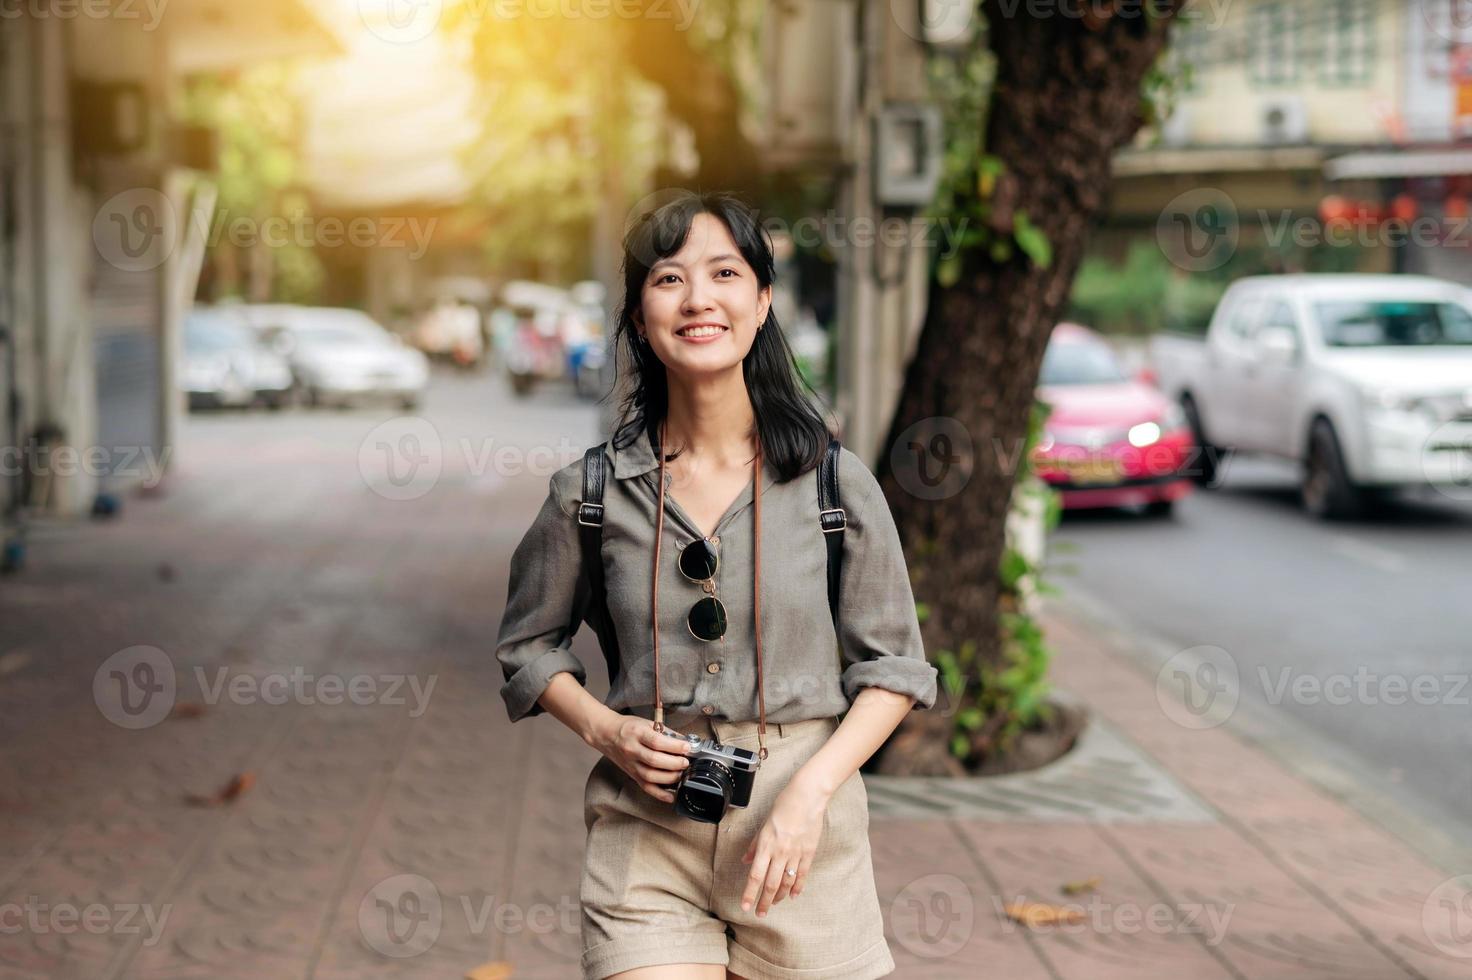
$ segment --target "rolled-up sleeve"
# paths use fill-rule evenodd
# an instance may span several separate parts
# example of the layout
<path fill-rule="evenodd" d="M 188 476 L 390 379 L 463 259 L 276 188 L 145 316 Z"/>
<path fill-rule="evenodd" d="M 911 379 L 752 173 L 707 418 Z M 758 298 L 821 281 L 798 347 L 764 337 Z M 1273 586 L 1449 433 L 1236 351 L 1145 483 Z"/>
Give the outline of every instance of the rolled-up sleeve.
<path fill-rule="evenodd" d="M 875 686 L 914 697 L 914 708 L 931 708 L 936 700 L 938 671 L 926 658 L 907 568 L 896 525 L 877 480 L 857 456 L 844 449 L 849 466 L 840 473 L 841 498 L 847 513 L 838 620 L 839 641 L 845 666 L 841 678 L 842 692 L 851 705 L 862 687 Z"/>
<path fill-rule="evenodd" d="M 574 513 L 566 509 L 559 483 L 565 483 L 575 475 L 566 468 L 550 478 L 547 499 L 511 556 L 507 600 L 495 652 L 506 679 L 500 691 L 512 722 L 546 712 L 538 700 L 556 673 L 572 673 L 581 685 L 586 683 L 586 669 L 569 647 L 584 617 L 591 590 L 582 569 L 578 526 Z"/>

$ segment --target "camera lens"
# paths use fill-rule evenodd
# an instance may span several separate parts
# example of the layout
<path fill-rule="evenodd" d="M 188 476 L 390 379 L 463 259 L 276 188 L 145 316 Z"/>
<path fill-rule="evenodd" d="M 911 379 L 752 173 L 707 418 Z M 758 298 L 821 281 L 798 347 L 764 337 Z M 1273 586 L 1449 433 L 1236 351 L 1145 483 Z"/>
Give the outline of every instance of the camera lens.
<path fill-rule="evenodd" d="M 724 764 L 708 759 L 701 759 L 692 764 L 687 771 L 676 796 L 676 812 L 700 822 L 714 823 L 719 821 L 725 812 L 733 794 L 734 784 L 730 770 Z"/>

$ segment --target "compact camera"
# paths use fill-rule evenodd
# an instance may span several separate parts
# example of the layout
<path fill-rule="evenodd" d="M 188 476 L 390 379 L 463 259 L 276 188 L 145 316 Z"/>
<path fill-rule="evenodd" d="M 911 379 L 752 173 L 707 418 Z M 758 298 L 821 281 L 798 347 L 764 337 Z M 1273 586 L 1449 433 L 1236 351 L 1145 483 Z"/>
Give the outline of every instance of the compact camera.
<path fill-rule="evenodd" d="M 749 804 L 756 771 L 760 762 L 755 752 L 723 744 L 715 739 L 703 739 L 696 734 L 683 735 L 670 731 L 670 735 L 685 741 L 690 745 L 689 763 L 674 788 L 676 813 L 700 822 L 718 823 L 729 807 L 745 807 Z"/>

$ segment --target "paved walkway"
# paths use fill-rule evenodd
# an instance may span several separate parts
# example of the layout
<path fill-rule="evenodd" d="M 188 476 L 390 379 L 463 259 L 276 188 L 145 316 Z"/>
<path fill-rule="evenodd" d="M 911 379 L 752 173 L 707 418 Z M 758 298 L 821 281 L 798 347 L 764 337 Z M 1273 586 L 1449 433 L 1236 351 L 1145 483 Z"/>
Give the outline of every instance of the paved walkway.
<path fill-rule="evenodd" d="M 193 441 L 165 495 L 129 501 L 119 521 L 37 528 L 25 573 L 0 581 L 0 978 L 271 978 L 460 977 L 483 963 L 508 962 L 515 978 L 575 978 L 582 782 L 594 756 L 551 718 L 510 726 L 497 693 L 501 675 L 491 653 L 509 553 L 545 492 L 544 477 L 494 477 L 445 447 L 442 472 L 429 491 L 407 500 L 364 482 L 360 449 L 377 418 L 355 415 L 220 421 Z M 1441 870 L 1236 735 L 1231 724 L 1197 731 L 1171 720 L 1150 675 L 1091 635 L 1065 604 L 1048 614 L 1059 686 L 1087 701 L 1100 721 L 1072 757 L 1040 774 L 971 783 L 871 781 L 875 867 L 899 972 L 904 978 L 1447 978 L 1472 976 L 1472 904 L 1448 868 Z M 1007 919 L 1002 906 L 1025 901 L 1071 905 L 1075 923 L 1027 929 Z M 577 651 L 596 668 L 597 649 L 585 634 Z M 439 425 L 447 448 L 456 429 Z"/>

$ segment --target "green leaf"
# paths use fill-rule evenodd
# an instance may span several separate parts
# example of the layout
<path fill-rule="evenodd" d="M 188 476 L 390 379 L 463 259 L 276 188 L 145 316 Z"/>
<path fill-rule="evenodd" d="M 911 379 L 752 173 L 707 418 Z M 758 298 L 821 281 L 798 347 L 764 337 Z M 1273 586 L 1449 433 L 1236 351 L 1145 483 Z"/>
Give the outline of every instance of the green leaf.
<path fill-rule="evenodd" d="M 1009 591 L 1015 591 L 1023 577 L 1030 571 L 1030 566 L 1026 558 L 1018 550 L 1011 548 L 1006 548 L 1003 553 L 1000 571 L 1003 587 Z"/>
<path fill-rule="evenodd" d="M 948 288 L 954 287 L 959 282 L 962 270 L 962 252 L 956 251 L 939 261 L 936 272 L 937 279 L 941 286 Z"/>
<path fill-rule="evenodd" d="M 1033 224 L 1025 212 L 1018 212 L 1014 222 L 1013 236 L 1016 240 L 1019 248 L 1029 257 L 1038 268 L 1045 269 L 1051 267 L 1053 256 L 1052 245 L 1044 232 Z"/>
<path fill-rule="evenodd" d="M 950 750 L 952 755 L 959 759 L 965 759 L 969 754 L 969 741 L 963 734 L 957 734 L 952 737 L 950 744 Z"/>

